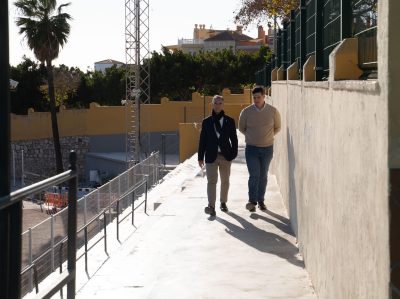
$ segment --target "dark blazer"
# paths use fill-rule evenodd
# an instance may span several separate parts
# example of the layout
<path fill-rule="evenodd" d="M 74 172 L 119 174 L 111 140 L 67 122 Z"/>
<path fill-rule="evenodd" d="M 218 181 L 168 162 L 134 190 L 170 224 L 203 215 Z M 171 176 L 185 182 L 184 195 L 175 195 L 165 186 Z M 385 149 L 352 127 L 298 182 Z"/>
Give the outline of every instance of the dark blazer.
<path fill-rule="evenodd" d="M 215 128 L 212 117 L 211 115 L 203 120 L 198 149 L 198 161 L 204 160 L 205 155 L 205 163 L 212 163 L 216 160 L 218 152 L 218 145 L 220 146 L 221 152 L 226 160 L 230 161 L 236 158 L 238 151 L 238 142 L 235 123 L 234 119 L 228 116 L 224 115 L 222 128 L 222 132 L 218 141 Z"/>

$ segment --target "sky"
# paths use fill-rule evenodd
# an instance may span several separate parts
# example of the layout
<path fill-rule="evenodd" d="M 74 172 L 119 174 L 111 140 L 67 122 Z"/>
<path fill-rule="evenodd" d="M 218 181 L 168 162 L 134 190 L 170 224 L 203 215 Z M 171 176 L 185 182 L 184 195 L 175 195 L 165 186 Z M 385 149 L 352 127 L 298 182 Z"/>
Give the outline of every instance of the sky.
<path fill-rule="evenodd" d="M 55 65 L 64 64 L 70 67 L 79 67 L 82 71 L 93 70 L 94 62 L 106 59 L 112 59 L 125 62 L 124 39 L 125 27 L 125 0 L 70 0 L 71 5 L 64 10 L 72 16 L 70 36 L 67 43 L 61 51 L 59 57 L 52 63 Z M 150 51 L 161 51 L 161 45 L 176 45 L 179 38 L 193 38 L 193 32 L 194 24 L 205 24 L 206 28 L 223 29 L 235 29 L 236 26 L 233 21 L 234 12 L 240 8 L 241 0 L 149 0 L 150 14 Z M 13 4 L 14 0 L 8 0 L 9 4 L 10 52 L 10 63 L 15 66 L 22 61 L 23 54 L 34 60 L 34 55 L 28 47 L 24 38 L 19 33 L 15 22 L 18 12 Z M 243 32 L 252 37 L 257 37 L 257 30 L 256 25 L 251 25 Z M 69 2 L 59 0 L 58 4 Z"/>

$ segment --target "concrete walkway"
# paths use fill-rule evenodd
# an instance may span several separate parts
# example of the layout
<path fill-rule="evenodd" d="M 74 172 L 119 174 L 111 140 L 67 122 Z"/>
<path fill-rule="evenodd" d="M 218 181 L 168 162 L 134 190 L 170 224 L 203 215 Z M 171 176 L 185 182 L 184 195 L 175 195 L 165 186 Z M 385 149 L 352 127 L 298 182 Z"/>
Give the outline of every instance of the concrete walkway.
<path fill-rule="evenodd" d="M 316 298 L 297 248 L 295 238 L 292 234 L 275 177 L 270 174 L 267 192 L 267 212 L 258 211 L 250 214 L 245 208 L 247 197 L 247 170 L 244 158 L 243 140 L 240 142 L 239 156 L 232 165 L 231 183 L 228 206 L 230 211 L 226 213 L 217 210 L 217 217 L 210 217 L 203 212 L 207 203 L 206 188 L 206 178 L 200 174 L 195 156 L 178 167 L 164 182 L 152 191 L 149 198 L 150 208 L 147 216 L 142 212 L 135 216 L 136 230 L 131 226 L 129 217 L 121 226 L 121 244 L 109 237 L 109 257 L 106 256 L 101 245 L 97 245 L 90 254 L 88 275 L 85 274 L 83 260 L 78 261 L 77 298 L 150 298 L 155 299 L 186 298 Z M 114 230 L 114 223 L 112 228 L 107 231 L 111 234 Z M 153 206 L 159 206 L 154 211 Z"/>

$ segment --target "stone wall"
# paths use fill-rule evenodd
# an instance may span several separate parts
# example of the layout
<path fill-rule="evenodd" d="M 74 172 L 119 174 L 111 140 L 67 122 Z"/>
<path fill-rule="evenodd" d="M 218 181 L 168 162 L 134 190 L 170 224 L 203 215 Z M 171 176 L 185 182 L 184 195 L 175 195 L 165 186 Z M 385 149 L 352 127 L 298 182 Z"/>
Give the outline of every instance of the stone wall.
<path fill-rule="evenodd" d="M 56 174 L 56 168 L 53 141 L 52 139 L 39 139 L 35 140 L 15 141 L 11 143 L 11 176 L 13 179 L 13 165 L 15 165 L 15 175 L 17 180 L 20 180 L 22 169 L 22 152 L 23 154 L 24 172 L 28 172 L 25 176 L 26 183 L 30 183 L 34 181 L 38 181 L 45 178 L 50 177 Z M 64 170 L 67 170 L 69 166 L 68 158 L 70 150 L 76 150 L 78 158 L 77 163 L 79 179 L 81 181 L 84 177 L 85 155 L 89 150 L 89 137 L 85 136 L 62 137 L 60 138 L 63 160 Z M 39 175 L 39 176 L 32 175 L 28 173 L 33 173 Z"/>

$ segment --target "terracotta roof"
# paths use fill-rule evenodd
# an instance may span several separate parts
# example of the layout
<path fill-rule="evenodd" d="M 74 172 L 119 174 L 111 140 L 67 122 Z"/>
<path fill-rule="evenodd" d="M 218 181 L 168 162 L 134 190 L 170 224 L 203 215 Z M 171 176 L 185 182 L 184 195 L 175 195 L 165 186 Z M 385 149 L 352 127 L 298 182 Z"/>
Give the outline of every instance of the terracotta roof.
<path fill-rule="evenodd" d="M 254 39 L 244 34 L 239 33 L 235 31 L 232 31 L 226 30 L 214 36 L 204 40 L 207 41 L 230 41 L 228 40 L 237 41 L 245 41 Z"/>

